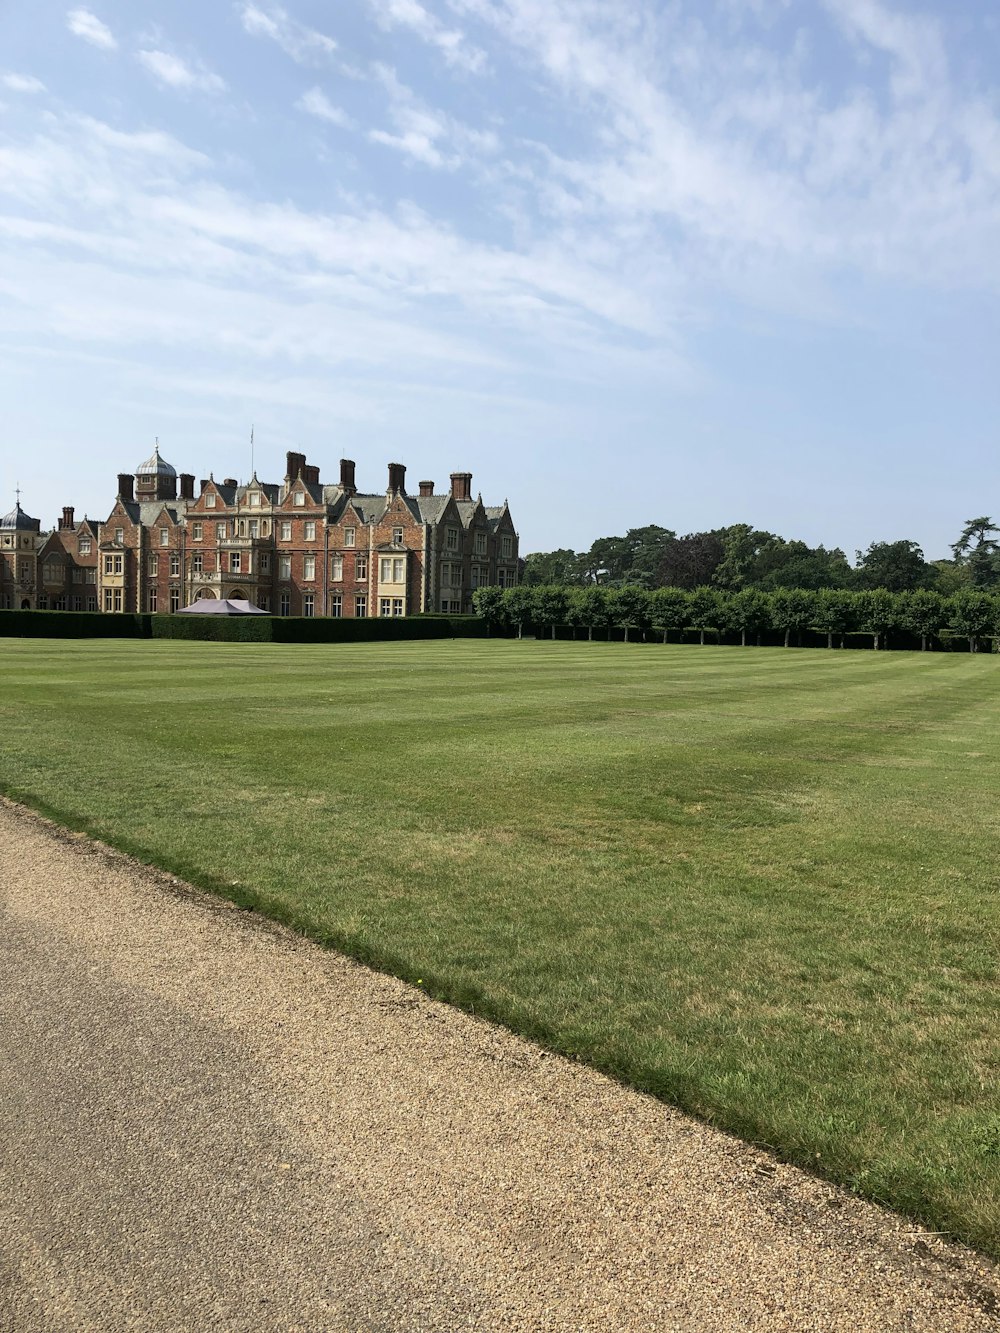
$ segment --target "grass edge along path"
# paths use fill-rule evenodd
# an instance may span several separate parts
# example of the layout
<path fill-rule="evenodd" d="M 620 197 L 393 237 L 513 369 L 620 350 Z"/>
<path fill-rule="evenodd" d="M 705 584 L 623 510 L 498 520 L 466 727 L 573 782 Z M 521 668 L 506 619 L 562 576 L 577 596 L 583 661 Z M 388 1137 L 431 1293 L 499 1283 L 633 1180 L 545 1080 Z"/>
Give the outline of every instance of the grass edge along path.
<path fill-rule="evenodd" d="M 0 788 L 45 816 L 286 925 L 706 1119 L 813 1171 L 997 1255 L 1000 1111 L 985 1073 L 996 1068 L 995 1009 L 978 1011 L 995 982 L 995 883 L 981 873 L 998 747 L 993 660 L 941 659 L 936 675 L 907 657 L 842 667 L 822 653 L 749 652 L 529 643 L 288 650 L 196 646 L 102 645 L 82 654 L 49 644 L 5 655 L 4 731 L 14 742 L 0 758 Z M 209 863 L 221 828 L 247 826 L 246 794 L 281 807 L 260 817 L 285 854 L 269 861 L 270 885 Z M 255 763 L 240 760 L 240 723 L 286 733 L 252 792 Z M 350 865 L 333 898 L 314 873 L 319 846 L 293 851 L 302 827 L 316 827 L 335 862 Z M 924 1150 L 920 1136 L 936 1116 L 949 1136 L 931 1161 L 906 1160 L 903 1139 Z M 390 801 L 399 768 L 430 794 L 414 809 Z M 292 761 L 298 744 L 311 764 L 330 743 L 350 767 L 308 772 Z M 218 674 L 238 676 L 238 703 L 219 721 Z M 511 798 L 483 784 L 515 760 L 519 789 Z M 179 810 L 163 819 L 135 789 L 144 781 Z M 92 727 L 119 717 L 118 742 L 92 746 Z M 885 1129 L 900 1094 L 912 1097 L 911 1122 Z M 314 887 L 296 898 L 275 873 L 283 865 Z M 894 936 L 904 931 L 912 968 L 892 957 Z M 398 843 L 377 846 L 383 820 L 399 824 Z M 178 849 L 176 831 L 184 814 L 196 835 Z M 116 820 L 108 797 L 130 792 Z M 371 800 L 381 801 L 379 820 L 363 822 Z M 75 700 L 82 711 L 67 728 L 65 707 Z M 389 774 L 364 775 L 381 754 Z M 646 775 L 632 782 L 638 756 L 649 761 Z M 485 792 L 493 809 L 473 824 Z M 345 773 L 358 800 L 343 798 Z M 337 706 L 351 700 L 346 726 Z"/>

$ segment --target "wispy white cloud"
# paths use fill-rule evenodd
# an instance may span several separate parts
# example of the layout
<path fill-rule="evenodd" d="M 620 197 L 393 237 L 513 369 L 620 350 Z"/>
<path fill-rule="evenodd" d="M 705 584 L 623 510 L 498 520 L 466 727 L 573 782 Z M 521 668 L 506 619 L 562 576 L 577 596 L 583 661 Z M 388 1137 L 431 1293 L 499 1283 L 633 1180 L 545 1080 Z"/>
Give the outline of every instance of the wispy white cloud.
<path fill-rule="evenodd" d="M 403 27 L 409 29 L 426 42 L 437 48 L 448 64 L 472 73 L 481 72 L 487 65 L 486 52 L 470 42 L 460 30 L 446 26 L 418 0 L 369 0 L 378 21 L 383 28 Z"/>
<path fill-rule="evenodd" d="M 301 96 L 296 103 L 297 108 L 317 118 L 345 129 L 352 127 L 354 123 L 344 110 L 334 105 L 319 87 L 313 87 Z"/>
<path fill-rule="evenodd" d="M 10 91 L 23 94 L 35 94 L 45 91 L 45 86 L 43 82 L 33 76 L 10 72 L 0 76 L 0 83 Z"/>
<path fill-rule="evenodd" d="M 453 170 L 470 160 L 479 161 L 496 153 L 500 145 L 496 132 L 475 130 L 442 111 L 431 108 L 400 80 L 394 70 L 380 63 L 374 67 L 376 78 L 388 94 L 389 112 L 395 132 L 378 129 L 369 131 L 369 138 L 431 168 Z"/>
<path fill-rule="evenodd" d="M 90 43 L 105 50 L 117 50 L 118 43 L 110 28 L 88 10 L 83 8 L 77 8 L 67 12 L 67 25 L 71 32 Z"/>
<path fill-rule="evenodd" d="M 218 94 L 226 89 L 226 83 L 221 77 L 205 67 L 201 62 L 190 64 L 173 54 L 162 50 L 140 49 L 137 53 L 137 59 L 161 86 L 177 89 L 199 91 Z"/>
<path fill-rule="evenodd" d="M 253 3 L 247 3 L 240 6 L 240 17 L 244 29 L 249 35 L 265 37 L 275 42 L 286 54 L 299 63 L 312 64 L 322 62 L 334 54 L 338 48 L 337 42 L 326 34 L 301 24 L 289 15 L 287 11 L 277 5 L 265 9 Z"/>

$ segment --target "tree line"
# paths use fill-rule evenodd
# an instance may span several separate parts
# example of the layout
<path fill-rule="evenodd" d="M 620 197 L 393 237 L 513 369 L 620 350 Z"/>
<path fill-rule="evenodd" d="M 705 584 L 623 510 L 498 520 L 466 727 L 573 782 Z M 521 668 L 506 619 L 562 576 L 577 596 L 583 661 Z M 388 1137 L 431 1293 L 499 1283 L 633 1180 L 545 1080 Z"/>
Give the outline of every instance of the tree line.
<path fill-rule="evenodd" d="M 987 516 L 969 519 L 951 548 L 952 558 L 927 562 L 920 546 L 912 540 L 872 542 L 866 551 L 857 551 L 853 567 L 841 548 L 814 547 L 742 524 L 680 536 L 657 524 L 631 529 L 624 535 L 597 539 L 586 553 L 566 549 L 528 554 L 525 561 L 523 582 L 530 586 L 672 588 L 691 590 L 712 588 L 732 594 L 750 587 L 772 592 L 781 589 L 911 592 L 930 589 L 947 597 L 964 589 L 1000 590 L 1000 528 Z"/>
<path fill-rule="evenodd" d="M 614 628 L 624 632 L 625 641 L 654 632 L 667 643 L 671 634 L 680 637 L 695 631 L 703 644 L 707 636 L 737 635 L 742 645 L 759 644 L 764 634 L 783 633 L 785 647 L 801 643 L 804 632 L 824 634 L 828 648 L 843 647 L 847 635 L 870 635 L 874 649 L 887 648 L 892 635 L 902 633 L 920 640 L 923 651 L 935 640 L 958 636 L 968 641 L 969 651 L 978 651 L 984 639 L 1000 638 L 1000 594 L 969 584 L 948 595 L 930 587 L 897 592 L 884 588 L 776 588 L 769 590 L 751 586 L 731 591 L 708 585 L 687 589 L 667 585 L 651 589 L 634 584 L 611 587 L 596 582 L 586 586 L 532 585 L 525 583 L 512 588 L 483 587 L 474 594 L 475 610 L 490 628 L 514 628 L 520 638 L 525 629 L 541 627 L 554 638 L 557 627 L 568 626 L 590 639 L 603 631 L 609 638 Z"/>

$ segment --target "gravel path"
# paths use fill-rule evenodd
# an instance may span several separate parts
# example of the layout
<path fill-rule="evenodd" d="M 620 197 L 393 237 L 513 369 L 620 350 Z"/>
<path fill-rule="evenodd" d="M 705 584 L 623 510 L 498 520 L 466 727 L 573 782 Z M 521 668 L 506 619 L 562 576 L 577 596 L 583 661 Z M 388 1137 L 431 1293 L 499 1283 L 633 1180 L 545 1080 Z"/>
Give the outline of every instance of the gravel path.
<path fill-rule="evenodd" d="M 742 1331 L 924 1330 L 937 1333 L 1000 1328 L 1000 1276 L 986 1261 L 597 1075 L 350 962 L 0 801 L 0 1329 L 5 1333 L 140 1330 L 615 1330 Z"/>

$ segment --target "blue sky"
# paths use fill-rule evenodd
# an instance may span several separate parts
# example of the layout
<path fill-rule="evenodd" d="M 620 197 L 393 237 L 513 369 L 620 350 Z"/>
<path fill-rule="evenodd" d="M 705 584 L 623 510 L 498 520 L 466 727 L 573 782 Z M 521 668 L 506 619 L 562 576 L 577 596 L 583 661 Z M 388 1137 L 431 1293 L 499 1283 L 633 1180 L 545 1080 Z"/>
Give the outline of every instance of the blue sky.
<path fill-rule="evenodd" d="M 940 557 L 970 515 L 1000 512 L 996 458 L 1000 416 L 1000 8 L 984 0 L 660 0 L 361 0 L 94 2 L 0 0 L 0 510 L 20 482 L 24 507 L 50 524 L 64 503 L 105 518 L 118 471 L 134 469 L 158 438 L 178 470 L 246 477 L 252 422 L 261 477 L 278 478 L 287 448 L 302 449 L 333 480 L 340 456 L 356 458 L 361 486 L 382 489 L 390 459 L 406 463 L 409 483 L 469 469 L 488 503 L 509 497 L 525 551 L 572 546 L 654 521 L 683 532 L 739 521 L 848 550 L 905 536 Z"/>

